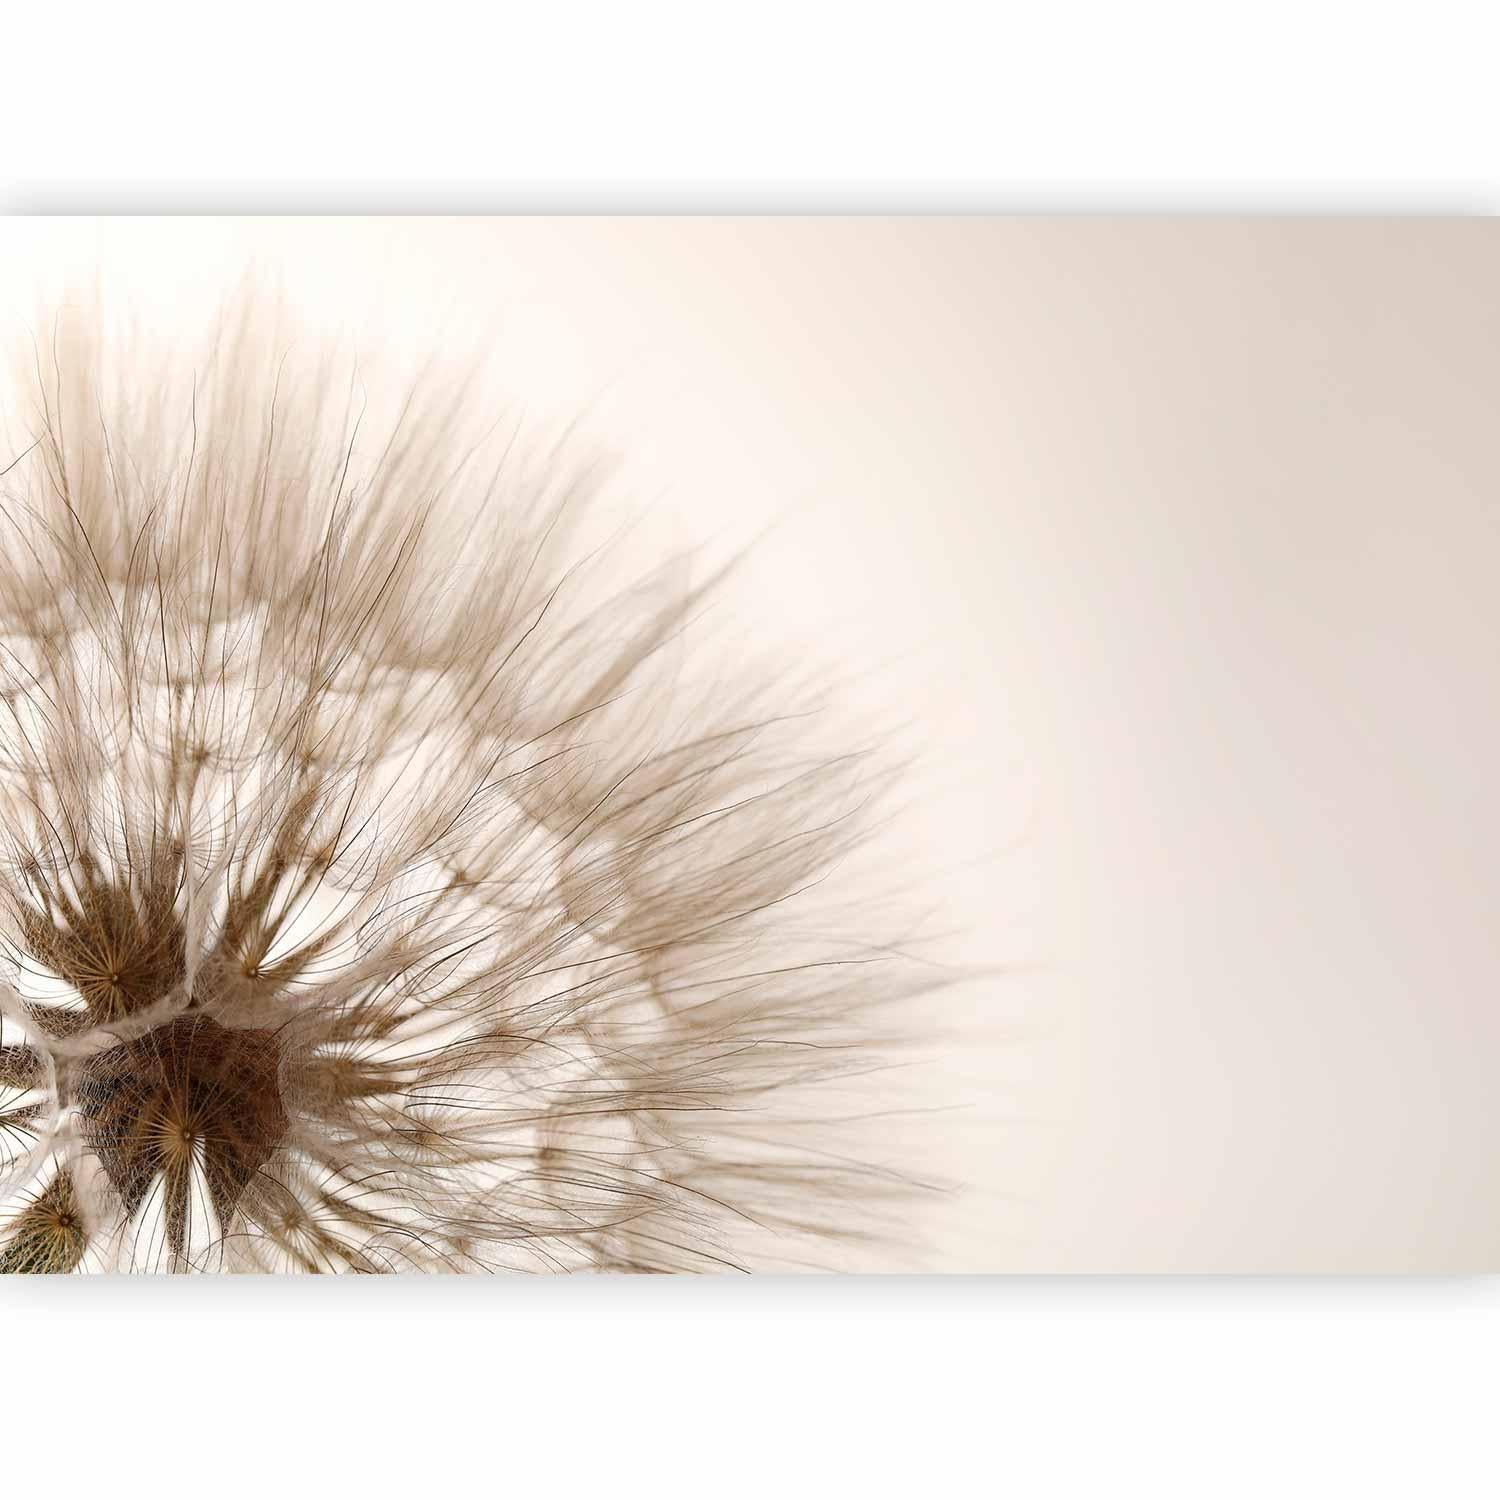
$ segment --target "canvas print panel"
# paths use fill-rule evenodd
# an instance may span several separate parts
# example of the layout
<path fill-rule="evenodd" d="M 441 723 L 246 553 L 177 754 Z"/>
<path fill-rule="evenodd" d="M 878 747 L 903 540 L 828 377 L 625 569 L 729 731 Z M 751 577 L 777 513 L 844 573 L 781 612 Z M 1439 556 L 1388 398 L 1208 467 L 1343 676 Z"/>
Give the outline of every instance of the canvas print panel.
<path fill-rule="evenodd" d="M 0 470 L 0 1271 L 20 1273 L 1477 1270 L 1495 1250 L 1492 962 L 1487 749 L 1500 742 L 1487 648 L 1495 461 L 1485 435 L 1500 299 L 1486 225 L 1458 221 L 346 220 L 9 221 L 3 236 L 7 361 Z"/>

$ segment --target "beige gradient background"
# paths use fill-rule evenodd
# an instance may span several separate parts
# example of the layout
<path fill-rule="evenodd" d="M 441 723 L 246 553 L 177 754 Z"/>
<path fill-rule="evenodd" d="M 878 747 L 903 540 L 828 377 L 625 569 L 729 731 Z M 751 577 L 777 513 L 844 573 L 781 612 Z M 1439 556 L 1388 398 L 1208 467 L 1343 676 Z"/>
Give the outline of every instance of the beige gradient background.
<path fill-rule="evenodd" d="M 1493 1270 L 1500 1247 L 1500 1004 L 1500 686 L 1496 581 L 1500 556 L 1500 239 L 1489 221 L 814 219 L 14 220 L 0 222 L 0 298 L 8 327 L 34 320 L 38 297 L 97 265 L 161 325 L 198 319 L 249 255 L 280 273 L 301 315 L 396 350 L 499 333 L 495 380 L 542 413 L 574 413 L 622 449 L 629 483 L 714 547 L 765 533 L 744 596 L 768 633 L 817 643 L 880 714 L 899 707 L 926 743 L 911 859 L 963 936 L 955 955 L 1013 966 L 998 979 L 957 992 L 940 1018 L 922 1088 L 945 1112 L 935 1159 L 972 1188 L 931 1208 L 929 1266 L 957 1270 L 1206 1272 Z"/>

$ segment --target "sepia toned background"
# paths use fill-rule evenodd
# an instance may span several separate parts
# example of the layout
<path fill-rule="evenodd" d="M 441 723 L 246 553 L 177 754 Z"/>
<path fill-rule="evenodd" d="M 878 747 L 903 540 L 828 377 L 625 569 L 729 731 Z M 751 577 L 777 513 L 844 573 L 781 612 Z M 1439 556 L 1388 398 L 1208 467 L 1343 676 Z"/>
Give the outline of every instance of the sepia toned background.
<path fill-rule="evenodd" d="M 969 1186 L 931 1203 L 924 1266 L 956 1270 L 1201 1272 L 1492 1270 L 1500 1247 L 1500 1127 L 1492 1101 L 1499 1052 L 1500 716 L 1496 648 L 1500 473 L 1491 412 L 1500 387 L 1500 244 L 1486 221 L 985 219 L 341 219 L 7 220 L 0 228 L 0 306 L 7 330 L 35 326 L 39 299 L 97 276 L 160 329 L 196 324 L 250 260 L 281 281 L 297 316 L 402 360 L 434 345 L 494 344 L 487 379 L 541 416 L 573 416 L 620 453 L 621 482 L 710 549 L 758 540 L 738 601 L 768 634 L 827 657 L 876 723 L 898 718 L 923 746 L 904 858 L 954 933 L 950 955 L 997 971 L 936 1001 L 920 1085 L 930 1114 L 905 1127 L 939 1173 Z"/>

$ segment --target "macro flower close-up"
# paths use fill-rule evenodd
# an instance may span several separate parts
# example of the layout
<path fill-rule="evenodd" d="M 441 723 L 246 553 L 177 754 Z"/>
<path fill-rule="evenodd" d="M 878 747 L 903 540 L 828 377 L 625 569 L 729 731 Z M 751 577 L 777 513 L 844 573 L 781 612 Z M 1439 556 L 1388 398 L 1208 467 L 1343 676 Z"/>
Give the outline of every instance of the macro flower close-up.
<path fill-rule="evenodd" d="M 572 442 L 528 443 L 431 368 L 373 401 L 361 380 L 320 353 L 265 337 L 249 298 L 189 354 L 103 337 L 97 313 L 64 308 L 18 354 L 0 482 L 0 1012 L 0 1272 L 800 1269 L 837 1263 L 837 1246 L 895 1234 L 916 1182 L 848 1132 L 859 1084 L 900 1056 L 891 1008 L 935 981 L 906 951 L 884 898 L 852 881 L 888 777 L 860 742 L 827 745 L 818 677 L 721 648 L 693 656 L 723 572 L 665 552 L 622 575 L 616 539 L 588 533 L 599 467 Z"/>

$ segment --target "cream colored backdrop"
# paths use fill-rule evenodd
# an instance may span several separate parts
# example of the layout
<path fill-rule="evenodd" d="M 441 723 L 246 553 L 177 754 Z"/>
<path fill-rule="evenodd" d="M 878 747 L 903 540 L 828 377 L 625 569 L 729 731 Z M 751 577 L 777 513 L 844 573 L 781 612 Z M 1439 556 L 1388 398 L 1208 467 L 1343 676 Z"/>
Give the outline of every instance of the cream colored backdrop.
<path fill-rule="evenodd" d="M 831 653 L 878 713 L 909 716 L 927 744 L 914 867 L 962 937 L 954 954 L 1012 967 L 950 1000 L 922 1086 L 945 1114 L 940 1164 L 974 1189 L 933 1206 L 929 1264 L 950 1269 L 1138 1271 L 1492 1269 L 1500 1257 L 1500 922 L 1500 602 L 1500 442 L 1500 231 L 1484 221 L 165 219 L 0 223 L 0 288 L 8 328 L 35 319 L 36 296 L 98 266 L 159 324 L 193 323 L 250 256 L 282 275 L 299 314 L 397 351 L 499 333 L 496 380 L 543 413 L 576 411 L 623 450 L 630 484 L 713 547 L 766 533 L 745 588 L 768 633 Z"/>

